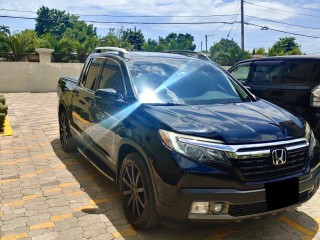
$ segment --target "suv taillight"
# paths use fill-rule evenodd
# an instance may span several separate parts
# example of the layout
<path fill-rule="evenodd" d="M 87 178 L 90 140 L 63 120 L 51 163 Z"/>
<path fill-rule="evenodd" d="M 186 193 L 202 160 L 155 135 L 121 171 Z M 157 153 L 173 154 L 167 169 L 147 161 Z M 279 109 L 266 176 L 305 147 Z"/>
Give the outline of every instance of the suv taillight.
<path fill-rule="evenodd" d="M 317 86 L 312 90 L 311 94 L 310 105 L 313 107 L 320 107 L 320 85 Z"/>

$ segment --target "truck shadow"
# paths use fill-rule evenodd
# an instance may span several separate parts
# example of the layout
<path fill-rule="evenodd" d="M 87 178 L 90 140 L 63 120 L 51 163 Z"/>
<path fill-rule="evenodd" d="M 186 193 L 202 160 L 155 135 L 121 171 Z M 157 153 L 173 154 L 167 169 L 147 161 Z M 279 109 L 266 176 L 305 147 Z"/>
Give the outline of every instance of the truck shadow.
<path fill-rule="evenodd" d="M 102 174 L 79 153 L 67 153 L 62 150 L 59 138 L 50 142 L 56 155 L 61 161 L 79 184 L 81 190 L 74 194 L 71 201 L 73 202 L 75 211 L 74 216 L 81 217 L 89 214 L 100 216 L 100 220 L 106 223 L 108 232 L 115 233 L 114 237 L 121 236 L 126 239 L 138 237 L 140 239 L 239 239 L 299 239 L 310 240 L 319 235 L 319 225 L 315 220 L 305 213 L 294 209 L 290 211 L 286 211 L 273 216 L 266 216 L 259 219 L 254 219 L 220 225 L 204 224 L 195 224 L 181 225 L 170 223 L 164 223 L 162 227 L 151 231 L 135 231 L 130 225 L 126 219 L 123 210 L 119 191 L 117 185 L 108 179 Z M 319 191 L 314 198 L 320 198 Z M 88 202 L 83 202 L 85 198 Z"/>

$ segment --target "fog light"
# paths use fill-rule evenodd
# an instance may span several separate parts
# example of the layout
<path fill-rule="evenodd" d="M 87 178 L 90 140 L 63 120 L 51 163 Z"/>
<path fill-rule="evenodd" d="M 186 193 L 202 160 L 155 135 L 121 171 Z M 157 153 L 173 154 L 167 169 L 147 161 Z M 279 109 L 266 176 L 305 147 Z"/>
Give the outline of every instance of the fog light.
<path fill-rule="evenodd" d="M 190 213 L 199 214 L 207 214 L 209 212 L 210 208 L 210 203 L 208 202 L 193 202 L 191 208 Z"/>
<path fill-rule="evenodd" d="M 223 203 L 214 203 L 211 208 L 212 212 L 216 214 L 220 214 L 224 212 L 226 207 L 225 208 L 225 204 Z"/>

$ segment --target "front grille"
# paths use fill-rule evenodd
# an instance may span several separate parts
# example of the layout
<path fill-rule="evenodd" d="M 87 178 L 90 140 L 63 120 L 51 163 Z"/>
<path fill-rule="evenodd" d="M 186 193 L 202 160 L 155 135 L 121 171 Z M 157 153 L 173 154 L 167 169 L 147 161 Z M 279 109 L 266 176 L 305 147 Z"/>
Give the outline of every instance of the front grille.
<path fill-rule="evenodd" d="M 304 170 L 306 164 L 308 148 L 303 148 L 287 151 L 287 160 L 285 164 L 276 166 L 273 165 L 271 155 L 267 157 L 257 158 L 235 159 L 231 159 L 233 163 L 239 171 L 239 173 L 243 178 L 245 180 L 251 180 L 266 179 L 293 174 Z"/>
<path fill-rule="evenodd" d="M 268 212 L 267 202 L 257 202 L 255 203 L 246 204 L 234 205 L 230 205 L 229 208 L 229 212 L 228 210 L 229 215 L 236 217 L 243 216 L 251 215 Z M 308 200 L 311 196 L 309 195 L 308 191 L 306 191 L 299 194 L 299 202 L 297 203 L 301 203 Z"/>
<path fill-rule="evenodd" d="M 231 216 L 235 216 L 235 217 L 239 216 L 243 216 L 257 214 L 267 212 L 267 203 L 265 202 L 261 202 L 257 203 L 246 204 L 236 205 L 230 205 L 229 208 L 229 212 L 228 212 Z"/>

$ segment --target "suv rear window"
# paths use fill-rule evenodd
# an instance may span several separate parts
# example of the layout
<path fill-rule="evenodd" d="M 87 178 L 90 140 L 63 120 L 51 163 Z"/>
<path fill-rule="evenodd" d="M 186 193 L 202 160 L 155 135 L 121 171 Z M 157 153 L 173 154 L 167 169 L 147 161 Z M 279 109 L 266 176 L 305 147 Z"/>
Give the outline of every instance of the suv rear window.
<path fill-rule="evenodd" d="M 294 84 L 303 83 L 310 81 L 316 81 L 317 76 L 319 76 L 320 67 L 319 65 L 319 61 L 311 60 L 288 60 L 285 66 L 285 67 L 282 80 L 283 83 L 290 83 Z"/>

